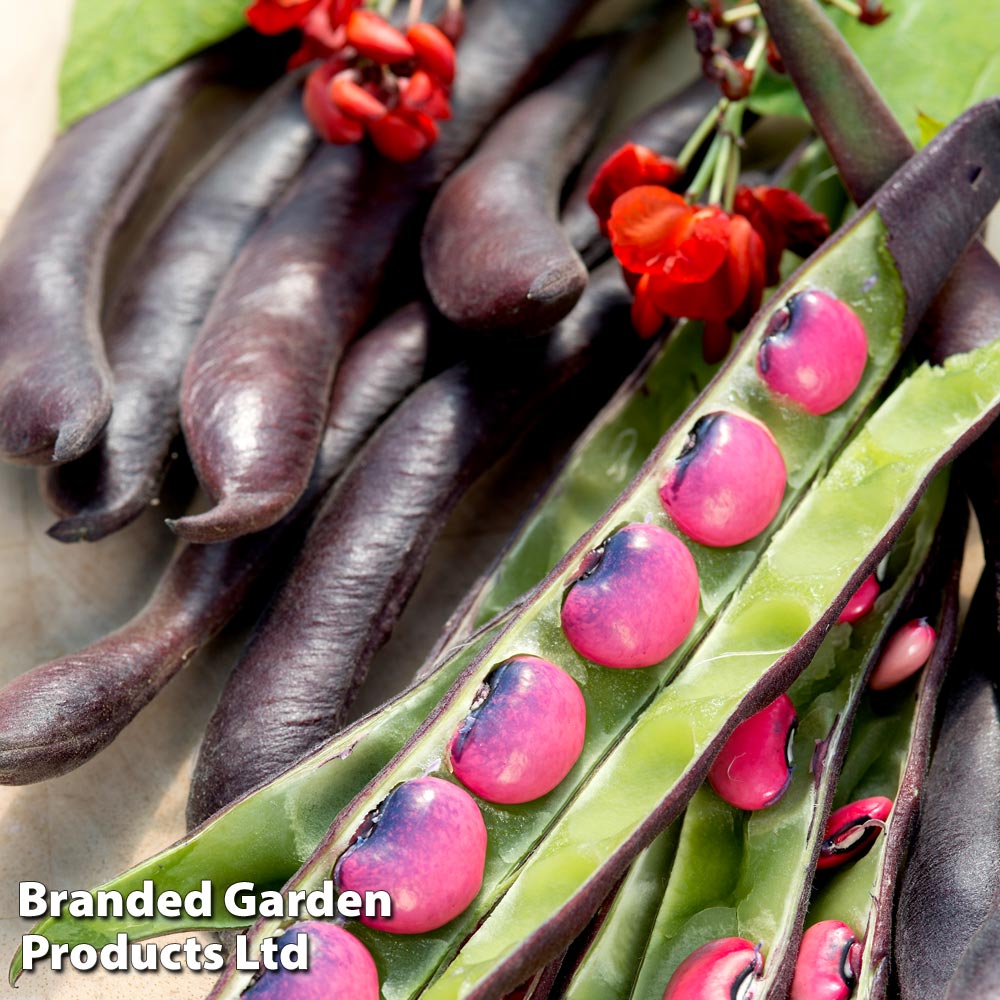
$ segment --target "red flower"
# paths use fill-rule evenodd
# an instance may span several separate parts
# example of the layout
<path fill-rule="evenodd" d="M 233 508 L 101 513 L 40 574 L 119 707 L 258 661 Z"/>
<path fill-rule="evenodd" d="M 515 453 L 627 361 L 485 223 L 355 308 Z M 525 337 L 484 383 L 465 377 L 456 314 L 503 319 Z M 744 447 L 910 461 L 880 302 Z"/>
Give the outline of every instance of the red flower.
<path fill-rule="evenodd" d="M 765 285 L 766 255 L 764 242 L 744 216 L 730 216 L 719 207 L 691 205 L 681 196 L 662 188 L 642 186 L 622 194 L 613 204 L 609 228 L 614 254 L 633 277 L 634 299 L 632 313 L 633 323 L 640 335 L 652 336 L 667 316 L 706 320 L 703 346 L 707 361 L 719 360 L 729 348 L 729 328 L 743 326 L 760 304 Z"/>
<path fill-rule="evenodd" d="M 607 236 L 607 225 L 613 203 L 620 195 L 633 188 L 644 185 L 661 185 L 667 187 L 677 182 L 683 175 L 683 171 L 673 159 L 661 156 L 645 146 L 628 143 L 611 155 L 601 166 L 595 176 L 588 193 L 589 204 L 598 217 L 602 232 Z"/>
<path fill-rule="evenodd" d="M 300 27 L 311 12 L 320 2 L 320 0 L 258 0 L 246 10 L 246 16 L 252 27 L 260 33 L 269 35 L 282 33 L 296 27 Z"/>
<path fill-rule="evenodd" d="M 804 258 L 816 249 L 830 234 L 829 224 L 824 214 L 813 211 L 797 194 L 783 188 L 760 186 L 754 188 L 738 187 L 735 198 L 735 212 L 749 220 L 764 242 L 767 265 L 767 285 L 778 283 L 781 256 L 786 248 Z"/>

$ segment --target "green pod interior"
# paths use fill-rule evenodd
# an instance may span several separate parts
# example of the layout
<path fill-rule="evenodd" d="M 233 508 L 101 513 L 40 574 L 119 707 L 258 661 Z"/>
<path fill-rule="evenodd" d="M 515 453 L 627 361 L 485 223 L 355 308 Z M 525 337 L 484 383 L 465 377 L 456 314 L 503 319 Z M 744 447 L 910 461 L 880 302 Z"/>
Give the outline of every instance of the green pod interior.
<path fill-rule="evenodd" d="M 812 662 L 788 691 L 800 718 L 794 742 L 795 769 L 789 790 L 775 806 L 748 814 L 720 800 L 707 784 L 700 788 L 687 808 L 678 857 L 631 995 L 634 1000 L 658 1000 L 676 967 L 695 949 L 711 940 L 732 935 L 763 944 L 764 976 L 754 987 L 755 999 L 776 996 L 781 959 L 797 936 L 799 920 L 815 878 L 815 859 L 842 762 L 860 704 L 870 703 L 865 693 L 868 673 L 925 571 L 943 510 L 948 478 L 942 474 L 927 493 L 894 549 L 889 564 L 889 581 L 872 611 L 856 625 L 836 624 L 827 635 Z"/>
<path fill-rule="evenodd" d="M 523 948 L 537 946 L 558 924 L 560 912 L 610 872 L 651 825 L 667 822 L 677 814 L 688 786 L 705 771 L 714 746 L 751 710 L 774 695 L 783 670 L 803 648 L 803 637 L 822 630 L 832 604 L 860 570 L 877 558 L 880 541 L 894 535 L 932 474 L 948 459 L 956 443 L 971 433 L 1000 406 L 1000 342 L 948 360 L 942 368 L 922 367 L 903 382 L 852 440 L 827 475 L 805 498 L 675 682 L 663 690 L 614 748 L 527 859 L 503 897 L 423 996 L 435 999 L 484 995 L 492 986 L 494 972 Z"/>

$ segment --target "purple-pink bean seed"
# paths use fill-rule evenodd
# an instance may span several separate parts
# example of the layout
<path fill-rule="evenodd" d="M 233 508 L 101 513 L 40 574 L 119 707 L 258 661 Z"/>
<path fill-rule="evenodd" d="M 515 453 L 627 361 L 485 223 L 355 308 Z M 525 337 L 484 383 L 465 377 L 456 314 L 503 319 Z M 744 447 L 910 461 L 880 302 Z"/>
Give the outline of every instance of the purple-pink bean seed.
<path fill-rule="evenodd" d="M 924 617 L 909 622 L 896 631 L 888 641 L 872 674 L 869 683 L 870 689 L 878 691 L 886 690 L 903 682 L 925 665 L 933 650 L 936 639 L 936 631 Z"/>
<path fill-rule="evenodd" d="M 730 736 L 709 772 L 709 780 L 713 788 L 722 799 L 740 809 L 755 810 L 768 807 L 778 801 L 790 785 L 792 774 L 792 744 L 798 720 L 793 703 L 785 693 L 768 706 L 739 725 Z"/>
<path fill-rule="evenodd" d="M 711 941 L 692 952 L 678 967 L 669 981 L 663 995 L 663 1000 L 753 1000 L 755 983 L 762 973 L 763 964 L 759 947 L 742 938 L 731 937 Z"/>
<path fill-rule="evenodd" d="M 836 867 L 862 856 L 868 852 L 884 829 L 892 807 L 892 800 L 882 796 L 875 796 L 847 804 L 831 813 L 824 830 L 824 838 L 821 843 L 817 865 L 819 869 Z"/>
<path fill-rule="evenodd" d="M 334 875 L 338 891 L 387 891 L 392 901 L 391 916 L 361 916 L 359 921 L 376 929 L 402 934 L 417 934 L 437 929 L 460 914 L 472 902 L 481 887 L 485 863 L 487 832 L 478 806 L 465 790 L 443 779 L 430 776 L 409 780 L 395 788 L 363 824 L 352 844 L 337 862 Z"/>
<path fill-rule="evenodd" d="M 696 422 L 681 453 L 670 468 L 660 489 L 661 500 L 667 512 L 682 531 L 696 542 L 713 547 L 734 546 L 755 537 L 769 525 L 780 507 L 787 479 L 786 467 L 777 445 L 768 429 L 757 420 L 725 411 L 705 415 Z"/>
<path fill-rule="evenodd" d="M 284 970 L 267 971 L 244 995 L 255 1000 L 282 1000 L 293 997 L 297 1000 L 379 1000 L 379 980 L 374 960 L 366 948 L 353 934 L 333 923 L 321 921 L 305 921 L 289 928 L 278 940 L 279 952 L 285 945 L 296 942 L 300 933 L 306 933 L 308 940 L 308 968 L 304 970 Z"/>
<path fill-rule="evenodd" d="M 859 383 L 867 361 L 867 338 L 863 325 L 853 310 L 828 293 L 815 289 L 794 294 L 771 318 L 757 356 L 756 366 L 759 376 L 772 391 L 797 403 L 810 413 L 820 415 L 836 409 L 850 397 Z"/>
<path fill-rule="evenodd" d="M 789 1000 L 848 1000 L 853 991 L 861 969 L 862 946 L 849 926 L 837 920 L 824 920 L 813 925 L 804 932 L 796 962 Z"/>
<path fill-rule="evenodd" d="M 523 655 L 504 661 L 488 676 L 467 719 L 454 736 L 448 749 L 453 772 L 466 787 L 487 801 L 507 804 L 528 802 L 548 793 L 565 778 L 581 753 L 586 729 L 586 705 L 577 683 L 556 664 L 535 656 Z"/>
<path fill-rule="evenodd" d="M 699 605 L 699 583 L 696 565 L 686 546 L 668 530 L 652 524 L 632 523 L 617 531 L 585 558 L 578 577 L 568 588 L 560 615 L 566 638 L 579 654 L 600 665 L 618 668 L 642 668 L 661 662 L 683 642 L 695 623 Z"/>
<path fill-rule="evenodd" d="M 838 622 L 852 624 L 865 616 L 871 611 L 880 592 L 880 585 L 874 573 L 866 578 L 848 601 L 838 618 Z"/>

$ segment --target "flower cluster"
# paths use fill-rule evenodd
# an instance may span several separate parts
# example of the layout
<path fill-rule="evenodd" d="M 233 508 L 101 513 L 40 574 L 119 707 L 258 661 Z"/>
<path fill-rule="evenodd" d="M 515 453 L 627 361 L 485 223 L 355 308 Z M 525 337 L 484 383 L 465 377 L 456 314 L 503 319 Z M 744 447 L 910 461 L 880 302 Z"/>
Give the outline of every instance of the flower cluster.
<path fill-rule="evenodd" d="M 455 74 L 454 38 L 430 22 L 413 23 L 402 33 L 374 11 L 362 9 L 362 0 L 257 0 L 246 12 L 252 27 L 265 34 L 277 34 L 297 27 L 303 34 L 302 44 L 290 61 L 290 68 L 324 59 L 307 77 L 303 101 L 308 118 L 325 141 L 346 145 L 361 141 L 366 134 L 385 157 L 402 162 L 413 160 L 434 143 L 438 135 L 437 121 L 451 117 L 450 90 Z M 460 20 L 451 19 L 445 26 L 453 36 L 460 30 Z"/>
<path fill-rule="evenodd" d="M 777 281 L 780 258 L 786 248 L 805 256 L 830 235 L 827 220 L 789 190 L 767 187 L 737 188 L 733 213 L 714 205 L 698 205 L 669 188 L 683 173 L 675 162 L 642 147 L 626 146 L 606 161 L 594 179 L 589 196 L 634 295 L 632 322 L 641 336 L 653 336 L 668 316 L 705 320 L 703 345 L 706 361 L 718 360 L 728 352 L 732 330 L 742 329 L 759 306 L 766 286 Z"/>

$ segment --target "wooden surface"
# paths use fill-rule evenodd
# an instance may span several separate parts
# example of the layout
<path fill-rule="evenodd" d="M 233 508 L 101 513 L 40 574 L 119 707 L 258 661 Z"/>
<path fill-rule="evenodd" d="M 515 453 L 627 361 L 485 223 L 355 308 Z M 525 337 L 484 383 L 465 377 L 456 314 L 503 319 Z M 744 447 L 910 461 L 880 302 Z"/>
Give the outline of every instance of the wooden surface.
<path fill-rule="evenodd" d="M 41 880 L 51 888 L 89 888 L 168 844 L 182 833 L 186 789 L 200 733 L 241 636 L 237 629 L 193 662 L 111 747 L 78 771 L 47 783 L 23 788 L 0 788 L 0 962 L 5 964 L 29 923 L 16 918 L 18 880 Z M 31 666 L 80 647 L 122 622 L 143 603 L 174 542 L 153 511 L 123 533 L 94 546 L 63 546 L 43 534 L 51 519 L 39 501 L 33 471 L 0 466 L 0 635 L 3 641 L 0 682 L 6 682 Z M 531 492 L 556 461 L 558 443 L 541 453 L 523 455 L 495 471 L 457 511 L 391 647 L 380 657 L 374 673 L 383 675 L 362 696 L 363 708 L 376 704 L 414 668 L 437 632 L 438 623 L 506 535 Z M 7 1 L 0 43 L 0 227 L 7 218 L 51 140 L 55 117 L 55 76 L 72 0 Z M 163 1000 L 201 997 L 208 992 L 212 977 L 205 973 L 113 974 L 68 972 L 25 975 L 18 993 L 23 1000 L 88 998 Z M 568 416 L 560 437 L 565 441 L 573 431 L 574 418 Z"/>

